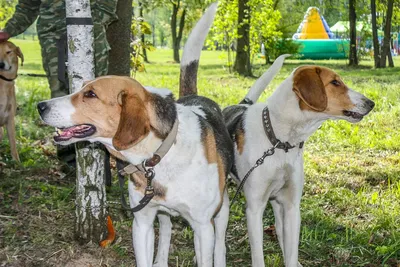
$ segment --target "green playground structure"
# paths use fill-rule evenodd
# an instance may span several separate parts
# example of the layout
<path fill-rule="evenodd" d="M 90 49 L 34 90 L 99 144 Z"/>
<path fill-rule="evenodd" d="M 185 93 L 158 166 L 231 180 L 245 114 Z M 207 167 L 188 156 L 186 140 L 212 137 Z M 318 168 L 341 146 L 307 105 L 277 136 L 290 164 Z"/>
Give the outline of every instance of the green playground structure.
<path fill-rule="evenodd" d="M 348 57 L 349 49 L 349 41 L 341 39 L 302 39 L 293 41 L 301 45 L 299 52 L 299 58 L 302 59 L 344 59 Z"/>
<path fill-rule="evenodd" d="M 349 41 L 341 39 L 334 39 L 335 35 L 333 34 L 323 16 L 319 13 L 319 9 L 315 7 L 309 7 L 302 22 L 299 26 L 297 31 L 293 36 L 294 42 L 300 44 L 299 57 L 301 59 L 342 59 L 347 58 L 349 50 Z"/>

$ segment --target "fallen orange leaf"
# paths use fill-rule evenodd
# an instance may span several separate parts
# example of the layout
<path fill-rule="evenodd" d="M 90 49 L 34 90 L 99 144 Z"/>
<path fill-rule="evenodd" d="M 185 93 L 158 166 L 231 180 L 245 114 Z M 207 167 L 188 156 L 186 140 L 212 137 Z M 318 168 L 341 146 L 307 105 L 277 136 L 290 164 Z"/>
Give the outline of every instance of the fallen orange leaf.
<path fill-rule="evenodd" d="M 106 238 L 100 242 L 100 246 L 104 248 L 108 247 L 114 241 L 115 237 L 115 230 L 113 226 L 112 221 L 110 216 L 107 216 L 107 224 L 108 234 Z"/>

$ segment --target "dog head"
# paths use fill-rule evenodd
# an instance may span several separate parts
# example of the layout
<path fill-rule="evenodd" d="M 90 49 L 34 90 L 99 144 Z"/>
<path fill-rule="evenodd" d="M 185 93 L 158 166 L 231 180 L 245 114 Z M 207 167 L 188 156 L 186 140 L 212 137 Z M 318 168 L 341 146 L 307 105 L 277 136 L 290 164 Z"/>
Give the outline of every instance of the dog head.
<path fill-rule="evenodd" d="M 304 111 L 310 111 L 323 113 L 327 115 L 331 118 L 344 119 L 350 122 L 354 123 L 359 121 L 373 109 L 375 103 L 363 95 L 349 88 L 343 81 L 338 74 L 328 68 L 316 66 L 303 66 L 296 69 L 293 74 L 293 91 L 298 97 L 300 109 Z"/>
<path fill-rule="evenodd" d="M 41 117 L 44 122 L 49 125 L 58 128 L 58 133 L 54 138 L 55 142 L 60 144 L 65 145 L 85 140 L 92 141 L 100 141 L 119 150 L 124 150 L 133 146 L 146 137 L 150 130 L 150 120 L 149 109 L 151 94 L 138 82 L 128 77 L 110 76 L 104 76 L 96 79 L 90 82 L 85 83 L 80 91 L 70 95 L 42 102 L 37 105 Z"/>
<path fill-rule="evenodd" d="M 5 41 L 0 43 L 0 73 L 4 74 L 7 73 L 12 74 L 16 74 L 18 69 L 18 58 L 22 59 L 21 60 L 21 66 L 23 65 L 24 57 L 19 47 L 8 41 Z"/>

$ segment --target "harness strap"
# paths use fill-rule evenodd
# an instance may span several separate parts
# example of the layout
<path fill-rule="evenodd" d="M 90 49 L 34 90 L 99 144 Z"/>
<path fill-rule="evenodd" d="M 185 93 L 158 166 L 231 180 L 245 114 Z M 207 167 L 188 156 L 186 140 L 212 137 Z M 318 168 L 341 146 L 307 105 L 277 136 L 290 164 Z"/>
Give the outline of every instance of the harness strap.
<path fill-rule="evenodd" d="M 10 82 L 14 81 L 18 76 L 17 74 L 16 77 L 11 79 L 4 77 L 6 76 L 0 75 L 0 79 Z"/>
<path fill-rule="evenodd" d="M 152 181 L 155 176 L 154 168 L 168 152 L 174 143 L 175 142 L 178 130 L 178 119 L 176 119 L 172 128 L 170 132 L 166 138 L 160 146 L 154 153 L 154 155 L 150 158 L 137 165 L 131 164 L 128 165 L 119 171 L 119 182 L 121 190 L 121 201 L 124 208 L 134 212 L 140 211 L 142 209 L 149 203 L 154 196 L 154 189 L 152 185 Z M 123 191 L 123 187 L 125 183 L 124 179 L 124 175 L 136 173 L 136 172 L 140 172 L 144 173 L 147 180 L 147 185 L 145 190 L 144 197 L 140 200 L 138 205 L 133 208 L 127 208 L 125 197 Z"/>

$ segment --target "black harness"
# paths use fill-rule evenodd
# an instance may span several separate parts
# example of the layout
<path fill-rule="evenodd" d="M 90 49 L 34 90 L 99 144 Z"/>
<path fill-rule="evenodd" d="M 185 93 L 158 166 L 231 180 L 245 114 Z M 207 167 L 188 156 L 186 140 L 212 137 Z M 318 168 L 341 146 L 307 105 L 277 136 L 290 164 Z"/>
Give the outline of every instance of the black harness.
<path fill-rule="evenodd" d="M 262 120 L 265 133 L 272 145 L 272 147 L 263 153 L 263 154 L 250 169 L 246 174 L 239 185 L 237 190 L 232 200 L 230 207 L 232 206 L 243 187 L 246 181 L 252 172 L 258 167 L 263 164 L 266 157 L 271 156 L 275 153 L 275 149 L 281 149 L 285 151 L 286 154 L 289 150 L 294 148 L 297 146 L 291 144 L 287 142 L 283 142 L 276 138 L 275 134 L 273 130 L 272 124 L 270 119 L 268 107 L 267 106 L 263 109 L 262 116 Z M 302 149 L 304 145 L 304 141 L 299 144 L 299 149 Z M 235 167 L 233 172 L 237 172 Z"/>

